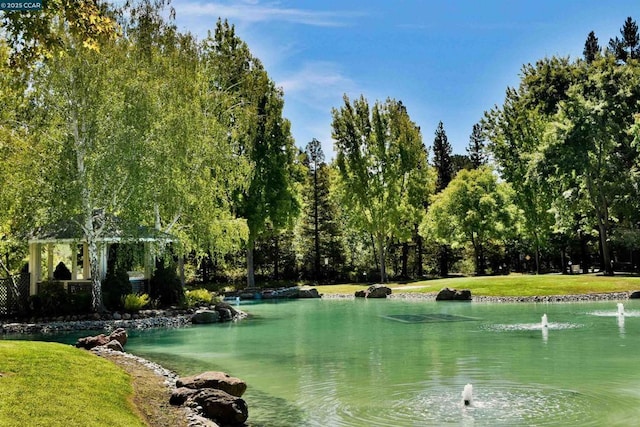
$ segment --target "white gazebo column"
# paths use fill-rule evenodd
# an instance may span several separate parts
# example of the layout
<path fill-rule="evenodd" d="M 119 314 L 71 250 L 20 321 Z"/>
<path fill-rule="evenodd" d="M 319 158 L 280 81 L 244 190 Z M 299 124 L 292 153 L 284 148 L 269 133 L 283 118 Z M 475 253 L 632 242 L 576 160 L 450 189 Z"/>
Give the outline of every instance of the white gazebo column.
<path fill-rule="evenodd" d="M 71 280 L 75 281 L 76 279 L 77 281 L 77 264 L 78 244 L 74 243 L 70 245 L 71 249 L 72 258 L 71 263 Z"/>
<path fill-rule="evenodd" d="M 31 243 L 29 246 L 29 262 L 30 284 L 30 295 L 35 295 L 37 292 L 37 284 L 41 278 L 41 247 L 40 243 Z"/>
<path fill-rule="evenodd" d="M 53 265 L 53 261 L 54 249 L 53 251 L 54 246 L 53 243 L 48 243 L 47 246 L 47 276 L 50 281 L 54 278 L 53 273 L 54 272 Z"/>

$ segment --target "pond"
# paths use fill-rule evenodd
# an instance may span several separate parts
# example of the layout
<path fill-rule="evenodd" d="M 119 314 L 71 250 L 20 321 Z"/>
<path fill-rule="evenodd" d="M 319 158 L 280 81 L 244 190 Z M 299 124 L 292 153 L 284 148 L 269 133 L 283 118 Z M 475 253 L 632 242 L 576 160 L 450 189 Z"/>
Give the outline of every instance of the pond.
<path fill-rule="evenodd" d="M 249 421 L 252 426 L 530 426 L 598 426 L 633 425 L 640 415 L 640 373 L 636 366 L 640 349 L 640 302 L 624 300 L 624 314 L 620 315 L 615 302 L 532 304 L 441 303 L 443 302 L 395 300 L 307 300 L 249 305 L 243 307 L 253 318 L 238 323 L 197 326 L 180 329 L 131 332 L 127 350 L 185 375 L 218 369 L 245 380 L 249 388 L 243 397 L 249 405 Z M 466 384 L 473 385 L 473 397 L 469 406 L 464 406 L 461 394 Z M 542 326 L 542 316 L 546 314 L 549 326 Z"/>

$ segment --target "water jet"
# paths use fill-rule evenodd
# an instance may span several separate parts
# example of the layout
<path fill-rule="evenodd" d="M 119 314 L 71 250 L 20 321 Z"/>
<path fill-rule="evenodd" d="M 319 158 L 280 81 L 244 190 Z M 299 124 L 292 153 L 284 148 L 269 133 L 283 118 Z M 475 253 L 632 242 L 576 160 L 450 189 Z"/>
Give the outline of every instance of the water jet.
<path fill-rule="evenodd" d="M 462 394 L 463 401 L 465 406 L 470 406 L 472 402 L 472 392 L 473 388 L 472 384 L 466 384 L 463 389 Z"/>

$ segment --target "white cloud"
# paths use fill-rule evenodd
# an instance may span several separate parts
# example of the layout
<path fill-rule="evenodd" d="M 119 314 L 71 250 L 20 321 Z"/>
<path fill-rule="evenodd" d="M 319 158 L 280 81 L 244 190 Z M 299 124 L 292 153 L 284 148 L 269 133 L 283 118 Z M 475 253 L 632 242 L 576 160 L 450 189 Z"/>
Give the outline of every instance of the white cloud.
<path fill-rule="evenodd" d="M 239 2 L 235 1 L 226 3 L 218 2 L 186 1 L 176 1 L 175 6 L 182 16 L 200 17 L 207 16 L 215 18 L 221 17 L 242 23 L 253 23 L 275 21 L 317 26 L 341 26 L 346 25 L 346 19 L 356 15 L 347 11 L 342 13 L 304 9 L 280 7 L 275 3 L 262 3 L 257 0 L 252 0 Z"/>
<path fill-rule="evenodd" d="M 298 70 L 276 83 L 283 88 L 285 95 L 303 101 L 307 104 L 325 106 L 328 101 L 334 103 L 338 102 L 344 93 L 353 91 L 356 85 L 354 81 L 343 73 L 337 65 L 331 62 L 315 61 L 311 61 L 306 63 Z"/>

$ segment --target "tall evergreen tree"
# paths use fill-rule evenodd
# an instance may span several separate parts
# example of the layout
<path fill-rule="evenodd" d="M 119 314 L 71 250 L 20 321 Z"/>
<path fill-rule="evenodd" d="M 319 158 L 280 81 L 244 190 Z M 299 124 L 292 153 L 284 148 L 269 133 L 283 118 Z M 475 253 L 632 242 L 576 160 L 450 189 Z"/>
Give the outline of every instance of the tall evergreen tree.
<path fill-rule="evenodd" d="M 467 150 L 472 167 L 476 169 L 486 164 L 485 143 L 485 139 L 482 128 L 481 124 L 474 124 L 472 130 L 470 137 L 469 145 L 467 148 Z"/>
<path fill-rule="evenodd" d="M 314 279 L 318 280 L 320 273 L 320 251 L 319 228 L 319 214 L 318 209 L 319 201 L 318 170 L 320 166 L 324 161 L 324 154 L 321 147 L 321 143 L 317 139 L 313 138 L 313 140 L 308 143 L 305 150 L 309 161 L 309 169 L 312 175 L 313 195 L 312 205 L 313 213 L 314 246 L 315 250 L 314 259 Z"/>
<path fill-rule="evenodd" d="M 610 39 L 609 44 L 608 51 L 615 55 L 616 59 L 627 63 L 629 59 L 640 59 L 640 35 L 637 23 L 630 17 L 628 17 L 620 31 L 622 37 L 621 39 L 617 37 Z"/>
<path fill-rule="evenodd" d="M 215 86 L 223 92 L 232 95 L 233 101 L 226 107 L 231 113 L 225 116 L 229 127 L 229 137 L 238 154 L 247 157 L 254 167 L 247 189 L 236 194 L 236 211 L 240 217 L 246 219 L 249 231 L 247 246 L 247 286 L 254 286 L 253 252 L 256 239 L 263 233 L 277 233 L 292 222 L 299 209 L 295 185 L 295 146 L 290 131 L 290 123 L 282 115 L 284 104 L 283 94 L 269 77 L 260 61 L 252 55 L 247 45 L 236 35 L 234 26 L 225 21 L 218 20 L 214 35 L 204 41 Z"/>
<path fill-rule="evenodd" d="M 585 44 L 583 52 L 584 58 L 587 63 L 593 62 L 600 54 L 600 47 L 598 43 L 598 39 L 595 35 L 594 31 L 591 31 L 588 35 Z"/>
<path fill-rule="evenodd" d="M 437 173 L 436 188 L 436 194 L 447 187 L 453 176 L 453 166 L 451 158 L 452 149 L 447 137 L 442 121 L 440 121 L 435 132 L 435 137 L 433 146 L 434 156 L 434 164 Z"/>
<path fill-rule="evenodd" d="M 435 192 L 437 194 L 445 190 L 453 177 L 454 173 L 454 167 L 451 153 L 452 149 L 445 132 L 442 121 L 440 121 L 436 130 L 433 148 L 434 154 L 434 164 L 437 175 Z M 439 269 L 441 277 L 447 277 L 449 270 L 449 246 L 445 243 L 440 246 L 439 257 Z"/>

